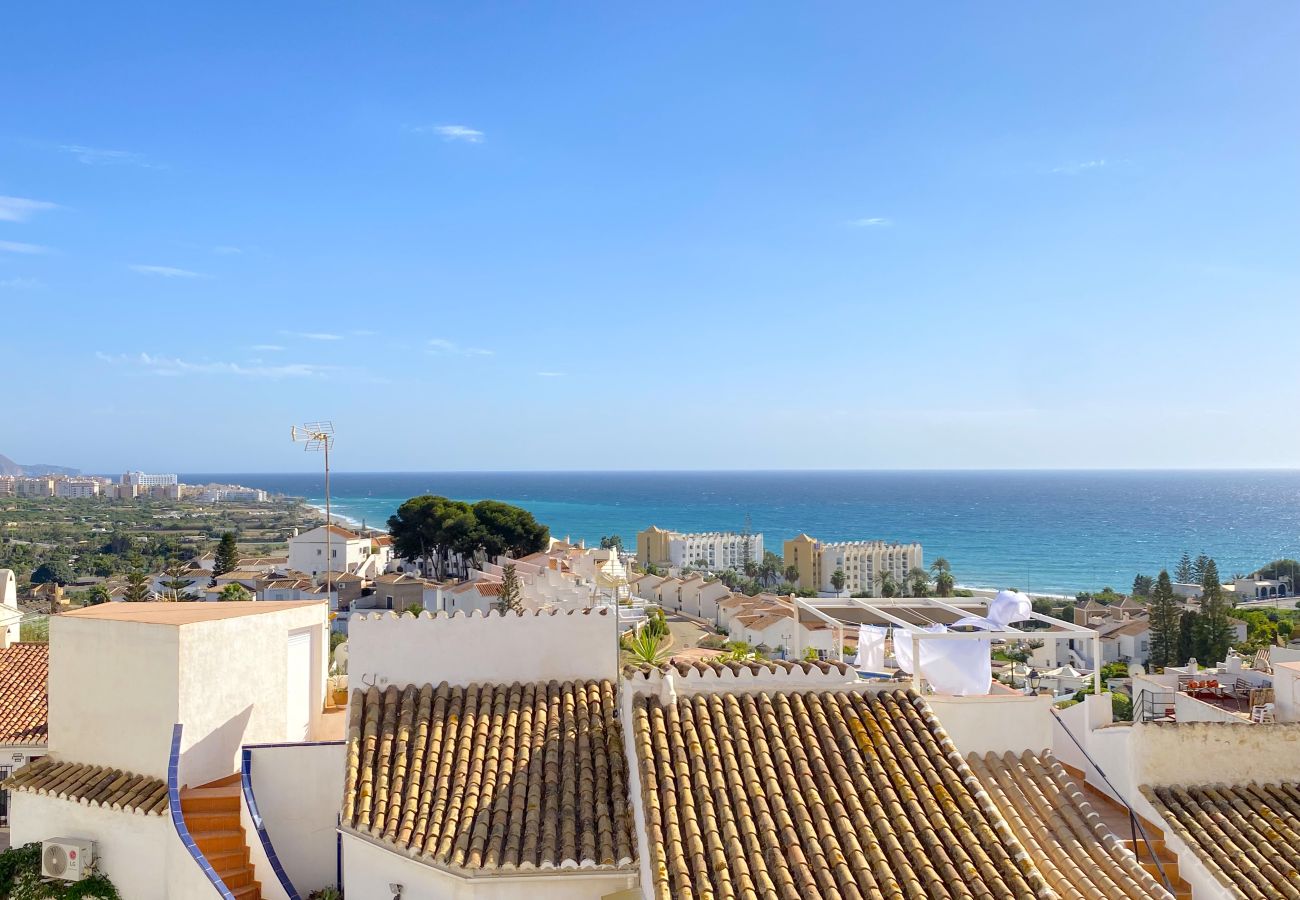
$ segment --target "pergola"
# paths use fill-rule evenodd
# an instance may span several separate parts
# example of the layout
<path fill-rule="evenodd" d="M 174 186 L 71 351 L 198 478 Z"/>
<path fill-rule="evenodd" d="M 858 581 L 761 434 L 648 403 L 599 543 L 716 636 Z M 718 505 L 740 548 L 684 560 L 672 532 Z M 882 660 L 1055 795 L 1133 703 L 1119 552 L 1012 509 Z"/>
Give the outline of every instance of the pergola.
<path fill-rule="evenodd" d="M 982 617 L 987 613 L 987 603 L 982 600 L 957 599 L 950 602 L 934 597 L 907 598 L 795 598 L 795 615 L 799 624 L 821 622 L 835 629 L 838 654 L 843 659 L 844 628 L 861 625 L 893 626 L 908 632 L 912 645 L 912 685 L 919 693 L 923 676 L 919 641 L 972 640 L 1033 640 L 1042 632 L 1022 630 L 1008 625 L 996 630 L 973 628 L 967 631 L 929 632 L 923 628 L 936 624 L 951 626 L 960 619 L 971 616 Z M 1093 678 L 1095 693 L 1101 693 L 1101 638 L 1096 630 L 1032 611 L 1028 619 L 1044 623 L 1079 639 L 1090 639 L 1093 644 L 1094 671 Z M 795 628 L 795 656 L 802 655 L 802 628 Z"/>

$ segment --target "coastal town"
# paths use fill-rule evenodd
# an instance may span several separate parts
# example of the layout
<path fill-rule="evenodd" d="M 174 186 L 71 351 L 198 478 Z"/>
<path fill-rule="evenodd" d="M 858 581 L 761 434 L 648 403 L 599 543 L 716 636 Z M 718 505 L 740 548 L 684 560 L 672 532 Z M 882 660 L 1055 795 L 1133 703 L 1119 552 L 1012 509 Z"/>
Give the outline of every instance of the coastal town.
<path fill-rule="evenodd" d="M 321 521 L 300 501 L 242 497 L 202 503 L 283 503 L 305 517 L 278 541 L 226 532 L 153 570 L 97 577 L 41 578 L 37 569 L 0 572 L 6 637 L 0 655 L 0 721 L 6 724 L 0 822 L 13 848 L 40 860 L 40 874 L 135 898 L 482 897 L 930 896 L 1233 898 L 1286 896 L 1292 877 L 1300 646 L 1289 560 L 1222 582 L 1211 558 L 1184 559 L 1156 578 L 1137 576 L 1132 593 L 1089 592 L 1071 600 L 961 587 L 946 559 L 925 560 L 920 543 L 765 536 L 750 529 L 688 533 L 649 524 L 631 540 L 609 535 L 596 546 L 556 536 L 520 507 L 423 495 L 404 502 L 383 531 Z M 136 476 L 151 489 L 176 487 L 175 477 Z M 88 498 L 45 493 L 44 501 L 82 503 Z"/>
<path fill-rule="evenodd" d="M 1290 339 L 1299 332 L 1300 3 L 1115 2 L 507 3 L 91 3 L 7 3 L 0 66 L 0 374 L 7 388 L 0 426 L 0 900 L 1300 900 L 1300 418 Z"/>

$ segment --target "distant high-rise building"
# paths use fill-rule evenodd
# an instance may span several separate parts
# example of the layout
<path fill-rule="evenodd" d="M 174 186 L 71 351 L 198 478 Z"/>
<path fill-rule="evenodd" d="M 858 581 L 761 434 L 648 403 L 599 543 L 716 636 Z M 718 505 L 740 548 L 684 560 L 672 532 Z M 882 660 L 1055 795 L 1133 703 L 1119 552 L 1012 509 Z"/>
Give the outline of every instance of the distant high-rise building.
<path fill-rule="evenodd" d="M 121 484 L 127 484 L 148 487 L 176 485 L 179 477 L 175 474 L 147 474 L 142 472 L 134 471 L 126 473 L 121 476 Z"/>
<path fill-rule="evenodd" d="M 637 534 L 637 558 L 640 565 L 652 565 L 678 568 L 689 567 L 718 571 L 728 569 L 743 570 L 747 562 L 759 563 L 764 555 L 762 534 L 726 532 L 684 533 L 672 532 L 652 526 Z"/>
<path fill-rule="evenodd" d="M 797 587 L 825 592 L 833 592 L 832 578 L 837 569 L 845 575 L 845 590 L 851 593 L 866 592 L 873 597 L 880 594 L 880 573 L 888 572 L 896 584 L 902 585 L 911 569 L 923 567 L 922 546 L 918 543 L 900 544 L 876 540 L 862 541 L 824 542 L 800 533 L 796 538 L 784 542 L 784 562 L 787 567 L 793 567 L 798 571 Z"/>

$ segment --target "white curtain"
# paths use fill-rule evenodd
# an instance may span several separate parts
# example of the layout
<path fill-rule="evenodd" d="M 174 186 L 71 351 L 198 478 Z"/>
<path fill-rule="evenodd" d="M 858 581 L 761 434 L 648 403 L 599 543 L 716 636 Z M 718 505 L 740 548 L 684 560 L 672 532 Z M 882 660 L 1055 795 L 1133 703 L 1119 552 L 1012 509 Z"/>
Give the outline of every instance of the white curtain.
<path fill-rule="evenodd" d="M 854 664 L 857 670 L 880 672 L 884 666 L 884 648 L 885 640 L 888 630 L 884 627 L 863 624 L 859 627 L 857 653 Z"/>
<path fill-rule="evenodd" d="M 959 696 L 984 695 L 990 693 L 992 678 L 991 655 L 991 641 L 973 638 L 940 641 L 921 639 L 917 641 L 920 657 L 920 672 L 937 693 Z M 894 628 L 895 657 L 900 669 L 909 673 L 915 671 L 912 667 L 912 640 L 907 629 Z M 942 625 L 934 625 L 921 630 L 931 633 L 940 633 L 948 630 Z"/>

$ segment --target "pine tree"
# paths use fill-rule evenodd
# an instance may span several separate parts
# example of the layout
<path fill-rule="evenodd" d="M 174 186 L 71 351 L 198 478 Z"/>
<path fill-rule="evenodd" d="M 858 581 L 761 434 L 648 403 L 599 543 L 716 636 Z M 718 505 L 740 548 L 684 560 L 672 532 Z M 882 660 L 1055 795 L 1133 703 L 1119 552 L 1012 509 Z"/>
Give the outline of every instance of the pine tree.
<path fill-rule="evenodd" d="M 1185 665 L 1190 659 L 1196 655 L 1196 640 L 1200 630 L 1199 621 L 1199 614 L 1191 610 L 1184 610 L 1180 616 L 1176 657 L 1178 666 Z"/>
<path fill-rule="evenodd" d="M 496 602 L 496 609 L 502 613 L 522 611 L 521 588 L 514 563 L 508 563 L 503 568 L 503 576 L 500 593 Z"/>
<path fill-rule="evenodd" d="M 1180 627 L 1180 613 L 1168 572 L 1162 569 L 1151 592 L 1148 607 L 1151 639 L 1149 665 L 1162 667 L 1176 664 Z"/>
<path fill-rule="evenodd" d="M 1176 568 L 1174 579 L 1177 583 L 1184 584 L 1196 583 L 1194 579 L 1193 565 L 1190 555 L 1186 552 L 1184 552 Z"/>
<path fill-rule="evenodd" d="M 1212 561 L 1208 556 L 1202 553 L 1192 562 L 1191 571 L 1192 577 L 1189 583 L 1199 584 L 1203 583 L 1207 567 Z"/>
<path fill-rule="evenodd" d="M 1197 650 L 1205 657 L 1197 659 L 1211 665 L 1225 659 L 1234 635 L 1229 614 L 1231 607 L 1224 593 L 1215 561 L 1207 558 L 1202 579 L 1203 593 L 1201 603 L 1201 632 Z"/>
<path fill-rule="evenodd" d="M 148 600 L 150 594 L 148 577 L 143 571 L 135 570 L 126 575 L 126 591 L 123 599 L 128 602 L 143 602 Z"/>
<path fill-rule="evenodd" d="M 186 577 L 184 565 L 178 561 L 174 561 L 165 569 L 166 579 L 162 581 L 161 585 L 167 593 L 167 599 L 178 601 L 189 601 L 197 599 L 190 589 L 193 580 Z"/>
<path fill-rule="evenodd" d="M 238 549 L 234 532 L 223 533 L 216 551 L 210 586 L 216 586 L 218 576 L 234 570 L 238 567 Z"/>
<path fill-rule="evenodd" d="M 1131 592 L 1134 597 L 1150 597 L 1153 589 L 1153 581 L 1151 577 L 1145 575 L 1139 574 L 1135 576 Z"/>

